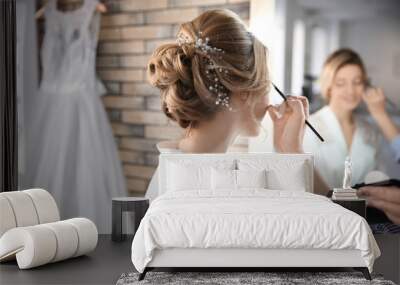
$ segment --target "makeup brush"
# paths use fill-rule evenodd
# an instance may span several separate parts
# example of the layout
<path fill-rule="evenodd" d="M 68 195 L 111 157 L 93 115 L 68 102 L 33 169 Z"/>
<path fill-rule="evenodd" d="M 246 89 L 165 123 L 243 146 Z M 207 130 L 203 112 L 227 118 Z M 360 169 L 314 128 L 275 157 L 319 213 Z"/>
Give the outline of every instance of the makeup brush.
<path fill-rule="evenodd" d="M 305 123 L 313 132 L 323 143 L 324 141 L 324 139 L 322 137 L 315 129 L 306 119 L 305 122 Z M 285 101 L 287 101 L 287 99 L 285 95 L 277 88 L 275 84 L 272 83 L 272 84 L 274 88 L 280 95 L 283 99 Z"/>

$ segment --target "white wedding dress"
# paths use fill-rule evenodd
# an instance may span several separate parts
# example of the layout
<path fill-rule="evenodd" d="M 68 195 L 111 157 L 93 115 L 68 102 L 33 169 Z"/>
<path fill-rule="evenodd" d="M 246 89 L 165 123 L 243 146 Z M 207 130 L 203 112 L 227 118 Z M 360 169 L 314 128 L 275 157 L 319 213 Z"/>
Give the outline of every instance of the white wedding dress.
<path fill-rule="evenodd" d="M 99 15 L 95 11 L 97 0 L 85 0 L 79 9 L 68 12 L 57 11 L 56 0 L 50 0 L 46 6 L 45 17 L 45 35 L 41 55 L 43 72 L 38 97 L 33 108 L 29 138 L 29 187 L 40 187 L 50 191 L 59 206 L 62 219 L 80 216 L 91 219 L 97 226 L 100 233 L 109 233 L 111 229 L 111 198 L 115 196 L 126 196 L 126 188 L 118 153 L 110 125 L 100 97 L 106 90 L 97 78 L 95 69 L 97 41 L 99 25 Z"/>

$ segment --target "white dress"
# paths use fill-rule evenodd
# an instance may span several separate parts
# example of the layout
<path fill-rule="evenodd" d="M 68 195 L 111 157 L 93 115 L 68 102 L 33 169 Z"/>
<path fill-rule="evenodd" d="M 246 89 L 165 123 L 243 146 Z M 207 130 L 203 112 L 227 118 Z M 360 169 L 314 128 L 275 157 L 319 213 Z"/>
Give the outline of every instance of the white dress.
<path fill-rule="evenodd" d="M 111 229 L 111 197 L 126 195 L 125 182 L 116 146 L 110 125 L 100 97 L 106 90 L 97 78 L 95 69 L 97 41 L 99 25 L 99 14 L 95 12 L 97 0 L 85 0 L 79 9 L 65 13 L 56 9 L 56 0 L 50 0 L 46 6 L 45 17 L 45 35 L 41 55 L 43 71 L 38 98 L 34 104 L 29 147 L 29 183 L 31 187 L 41 187 L 48 190 L 55 198 L 63 219 L 80 216 L 89 218 L 95 222 L 100 233 L 109 233 Z"/>
<path fill-rule="evenodd" d="M 145 197 L 150 199 L 150 201 L 154 201 L 154 199 L 158 197 L 158 191 L 159 187 L 158 182 L 158 166 L 156 170 L 157 171 L 155 171 L 149 184 L 147 190 L 145 194 Z M 182 153 L 182 152 L 179 148 L 178 141 L 165 141 L 157 144 L 157 149 L 159 150 L 160 154 L 171 153 Z"/>
<path fill-rule="evenodd" d="M 372 170 L 378 169 L 377 161 L 380 138 L 379 131 L 357 115 L 355 115 L 355 122 L 356 126 L 350 150 L 349 151 L 340 125 L 335 115 L 328 105 L 322 108 L 322 109 L 311 115 L 309 121 L 315 127 L 325 140 L 325 142 L 321 142 L 307 127 L 303 145 L 305 152 L 309 152 L 314 154 L 315 168 L 330 188 L 338 188 L 342 187 L 344 171 L 344 164 L 346 156 L 350 156 L 352 164 L 352 185 L 363 182 L 366 174 Z"/>

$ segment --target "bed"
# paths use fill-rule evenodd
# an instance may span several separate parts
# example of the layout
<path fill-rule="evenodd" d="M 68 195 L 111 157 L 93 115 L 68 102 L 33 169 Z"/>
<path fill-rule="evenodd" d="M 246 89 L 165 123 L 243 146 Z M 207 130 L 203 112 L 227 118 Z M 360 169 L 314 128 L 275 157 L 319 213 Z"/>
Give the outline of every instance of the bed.
<path fill-rule="evenodd" d="M 159 175 L 159 197 L 152 202 L 135 235 L 132 245 L 132 261 L 136 269 L 141 273 L 138 279 L 143 279 L 147 271 L 156 268 L 211 267 L 238 268 L 305 267 L 351 267 L 362 271 L 366 278 L 370 279 L 374 261 L 381 254 L 367 223 L 362 217 L 332 202 L 328 198 L 313 194 L 313 157 L 309 154 L 283 155 L 284 154 L 248 153 L 244 154 L 160 154 Z"/>

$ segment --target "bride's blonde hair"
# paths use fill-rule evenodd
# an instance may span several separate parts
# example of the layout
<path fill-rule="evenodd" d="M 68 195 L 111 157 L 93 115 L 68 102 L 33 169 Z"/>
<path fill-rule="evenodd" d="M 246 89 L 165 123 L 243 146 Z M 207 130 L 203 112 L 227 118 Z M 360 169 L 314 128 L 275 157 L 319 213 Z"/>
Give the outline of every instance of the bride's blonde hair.
<path fill-rule="evenodd" d="M 237 15 L 229 10 L 211 10 L 203 13 L 191 21 L 181 25 L 178 34 L 180 42 L 162 45 L 156 49 L 148 63 L 148 78 L 150 83 L 161 90 L 162 108 L 167 116 L 178 123 L 182 128 L 195 127 L 198 122 L 212 118 L 217 111 L 228 106 L 221 105 L 214 88 L 222 89 L 228 103 L 232 94 L 246 92 L 252 95 L 266 96 L 269 86 L 269 77 L 267 65 L 267 48 L 250 33 Z"/>

